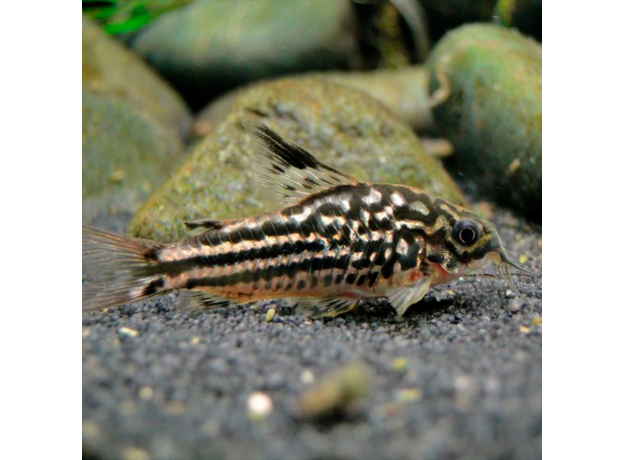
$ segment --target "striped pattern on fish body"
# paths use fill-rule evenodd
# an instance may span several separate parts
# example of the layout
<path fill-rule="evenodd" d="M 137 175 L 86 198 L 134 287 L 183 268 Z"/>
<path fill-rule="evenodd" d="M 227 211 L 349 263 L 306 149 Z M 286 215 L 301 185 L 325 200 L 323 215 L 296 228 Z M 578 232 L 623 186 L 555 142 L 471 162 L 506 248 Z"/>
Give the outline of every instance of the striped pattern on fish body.
<path fill-rule="evenodd" d="M 205 306 L 295 296 L 310 314 L 334 316 L 354 308 L 361 299 L 386 296 L 400 314 L 424 296 L 430 285 L 447 281 L 481 265 L 492 255 L 506 257 L 493 226 L 467 211 L 408 186 L 365 183 L 320 162 L 303 149 L 287 142 L 262 125 L 253 132 L 263 159 L 268 181 L 278 188 L 276 192 L 286 204 L 282 209 L 243 219 L 220 221 L 211 219 L 187 223 L 190 228 L 205 227 L 207 231 L 177 243 L 165 244 L 133 239 L 141 243 L 134 272 L 134 284 L 117 280 L 117 295 L 89 292 L 93 297 L 92 304 L 97 306 L 153 296 L 176 290 L 197 293 L 191 298 Z M 106 238 L 106 233 L 85 229 L 87 249 L 93 252 Z M 475 241 L 466 242 L 467 236 L 475 236 Z"/>
<path fill-rule="evenodd" d="M 423 259 L 424 239 L 427 229 L 422 212 L 428 197 L 416 194 L 406 187 L 362 185 L 345 186 L 324 195 L 311 198 L 304 203 L 251 218 L 227 223 L 181 242 L 167 246 L 155 252 L 153 256 L 163 274 L 163 282 L 156 282 L 170 289 L 197 289 L 209 291 L 221 296 L 246 300 L 254 300 L 278 296 L 322 296 L 358 294 L 367 296 L 382 295 L 389 288 L 403 284 L 417 277 Z M 420 210 L 411 209 L 405 197 L 418 197 Z"/>

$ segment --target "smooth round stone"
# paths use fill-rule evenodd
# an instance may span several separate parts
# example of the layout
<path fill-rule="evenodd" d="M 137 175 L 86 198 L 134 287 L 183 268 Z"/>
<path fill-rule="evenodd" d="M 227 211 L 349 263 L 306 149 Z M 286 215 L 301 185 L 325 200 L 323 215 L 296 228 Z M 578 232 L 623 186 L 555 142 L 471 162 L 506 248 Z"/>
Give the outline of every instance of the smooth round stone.
<path fill-rule="evenodd" d="M 483 195 L 496 200 L 501 204 L 515 208 L 537 222 L 541 220 L 542 178 L 542 106 L 541 45 L 515 31 L 491 24 L 473 24 L 456 29 L 439 42 L 427 62 L 430 73 L 430 93 L 436 104 L 433 109 L 435 122 L 442 134 L 450 139 L 456 150 L 449 163 L 458 173 L 473 178 Z"/>
<path fill-rule="evenodd" d="M 426 154 L 409 126 L 401 122 L 376 100 L 355 89 L 316 78 L 288 78 L 256 85 L 240 93 L 215 122 L 214 129 L 197 144 L 187 161 L 146 203 L 134 217 L 128 230 L 134 235 L 164 241 L 179 240 L 188 234 L 182 222 L 201 218 L 239 218 L 253 215 L 275 208 L 270 203 L 276 198 L 263 187 L 251 136 L 240 126 L 243 122 L 253 121 L 263 123 L 286 139 L 307 149 L 322 161 L 354 175 L 362 180 L 412 185 L 458 204 L 465 203 L 462 194 L 438 160 Z"/>

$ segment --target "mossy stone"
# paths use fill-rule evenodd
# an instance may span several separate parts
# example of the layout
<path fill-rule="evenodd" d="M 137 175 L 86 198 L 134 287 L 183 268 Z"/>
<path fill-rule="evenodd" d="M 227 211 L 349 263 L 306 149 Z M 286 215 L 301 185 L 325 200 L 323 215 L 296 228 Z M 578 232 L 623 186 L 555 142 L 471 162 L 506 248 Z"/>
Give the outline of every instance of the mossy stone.
<path fill-rule="evenodd" d="M 250 135 L 241 128 L 241 122 L 252 120 L 264 123 L 284 137 L 312 151 L 319 159 L 365 180 L 413 185 L 457 203 L 464 201 L 460 191 L 438 161 L 424 153 L 417 138 L 408 125 L 401 122 L 377 101 L 358 90 L 316 78 L 287 78 L 253 86 L 241 92 L 217 125 L 196 147 L 187 161 L 146 203 L 132 220 L 128 231 L 135 235 L 161 241 L 174 241 L 187 235 L 183 221 L 209 217 L 222 218 L 244 217 L 268 210 L 267 197 L 259 177 Z"/>
<path fill-rule="evenodd" d="M 462 27 L 450 33 L 437 45 L 428 61 L 430 73 L 430 93 L 437 104 L 433 110 L 435 121 L 440 131 L 450 139 L 456 149 L 456 154 L 451 157 L 451 167 L 468 176 L 472 176 L 483 194 L 521 211 L 531 219 L 541 222 L 542 170 L 542 114 L 541 45 L 515 31 L 488 24 L 477 24 Z"/>
<path fill-rule="evenodd" d="M 299 78 L 306 79 L 315 78 L 321 81 L 328 81 L 355 88 L 378 100 L 400 119 L 410 125 L 415 130 L 419 132 L 430 130 L 433 126 L 433 116 L 429 105 L 428 82 L 428 70 L 423 66 L 412 66 L 393 70 L 380 70 L 368 72 L 331 72 L 313 73 L 291 78 L 295 79 Z M 221 118 L 231 107 L 239 96 L 241 90 L 235 90 L 217 99 L 197 116 L 194 123 L 193 136 L 200 137 L 210 132 Z"/>
<path fill-rule="evenodd" d="M 82 30 L 82 76 L 83 88 L 96 93 L 113 95 L 125 100 L 136 109 L 140 109 L 182 137 L 186 135 L 191 123 L 191 116 L 182 98 L 138 56 L 116 40 L 105 34 L 101 27 L 83 15 Z"/>
<path fill-rule="evenodd" d="M 183 147 L 179 139 L 172 131 L 142 112 L 136 110 L 125 100 L 113 96 L 99 94 L 84 90 L 82 96 L 82 177 L 83 223 L 90 223 L 104 215 L 120 215 L 127 214 L 129 218 L 139 207 L 143 201 L 179 164 L 183 151 Z"/>
<path fill-rule="evenodd" d="M 235 87 L 263 78 L 318 69 L 348 68 L 356 49 L 354 36 L 351 3 L 347 0 L 231 0 L 227 1 L 197 1 L 162 15 L 142 31 L 133 43 L 133 48 L 176 86 L 193 107 L 200 108 L 213 97 Z"/>

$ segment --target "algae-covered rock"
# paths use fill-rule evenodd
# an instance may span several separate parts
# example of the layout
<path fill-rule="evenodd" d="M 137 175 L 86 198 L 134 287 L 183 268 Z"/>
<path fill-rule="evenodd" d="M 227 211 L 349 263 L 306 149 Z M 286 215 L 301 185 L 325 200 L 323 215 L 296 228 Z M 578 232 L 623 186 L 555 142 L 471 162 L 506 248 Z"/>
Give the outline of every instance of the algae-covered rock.
<path fill-rule="evenodd" d="M 542 162 L 541 45 L 517 32 L 493 25 L 466 25 L 450 33 L 437 45 L 428 62 L 431 76 L 430 88 L 433 100 L 437 103 L 433 110 L 436 123 L 441 132 L 453 142 L 457 153 L 452 158 L 452 166 L 461 172 L 474 177 L 481 191 L 502 203 L 518 209 L 534 220 L 541 221 Z"/>
<path fill-rule="evenodd" d="M 382 70 L 371 72 L 335 72 L 327 74 L 328 80 L 361 90 L 382 103 L 403 121 L 407 123 L 418 131 L 427 131 L 432 127 L 433 121 L 428 96 L 428 70 L 422 66 L 412 66 L 394 70 Z"/>
<path fill-rule="evenodd" d="M 133 48 L 173 83 L 194 107 L 201 107 L 212 97 L 234 87 L 262 78 L 315 69 L 347 68 L 356 49 L 352 29 L 351 6 L 348 0 L 233 0 L 229 1 L 198 1 L 162 15 L 146 28 L 133 43 Z"/>
<path fill-rule="evenodd" d="M 191 116 L 182 98 L 138 56 L 104 33 L 102 29 L 90 19 L 83 16 L 82 29 L 82 74 L 83 88 L 95 93 L 110 94 L 126 100 L 131 105 L 143 111 L 181 136 L 185 135 L 190 126 Z"/>
<path fill-rule="evenodd" d="M 136 110 L 125 100 L 110 96 L 95 93 L 85 90 L 82 96 L 82 177 L 83 223 L 90 223 L 101 214 L 130 216 L 136 211 L 143 201 L 178 165 L 183 148 L 179 139 L 173 132 L 145 114 Z"/>
<path fill-rule="evenodd" d="M 424 153 L 417 138 L 406 124 L 399 121 L 378 102 L 355 89 L 314 78 L 285 79 L 256 85 L 242 92 L 215 128 L 195 148 L 191 156 L 169 181 L 149 199 L 130 224 L 130 232 L 139 236 L 164 241 L 182 238 L 186 234 L 183 221 L 209 217 L 226 218 L 247 216 L 268 210 L 266 198 L 254 159 L 256 154 L 252 149 L 252 138 L 240 126 L 241 121 L 256 120 L 275 130 L 282 136 L 307 148 L 321 159 L 360 178 L 382 182 L 411 184 L 456 202 L 463 202 L 462 195 L 438 161 Z"/>
<path fill-rule="evenodd" d="M 430 130 L 433 125 L 433 115 L 429 105 L 428 82 L 428 70 L 423 66 L 412 66 L 394 70 L 381 70 L 369 72 L 328 72 L 308 74 L 298 77 L 290 77 L 294 79 L 298 78 L 305 79 L 315 78 L 321 81 L 329 81 L 355 88 L 376 99 L 383 104 L 399 118 L 420 132 Z M 217 99 L 196 117 L 193 133 L 196 137 L 202 137 L 210 132 L 236 101 L 242 90 L 235 90 Z"/>

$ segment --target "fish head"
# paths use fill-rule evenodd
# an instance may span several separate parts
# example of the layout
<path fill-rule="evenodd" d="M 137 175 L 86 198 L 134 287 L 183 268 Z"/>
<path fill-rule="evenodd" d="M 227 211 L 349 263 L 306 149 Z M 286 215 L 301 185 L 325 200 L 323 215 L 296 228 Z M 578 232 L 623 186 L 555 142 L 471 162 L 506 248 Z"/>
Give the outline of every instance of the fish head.
<path fill-rule="evenodd" d="M 435 207 L 438 214 L 426 246 L 426 259 L 437 270 L 433 271 L 433 284 L 442 283 L 471 273 L 484 267 L 490 262 L 495 263 L 500 275 L 514 292 L 519 293 L 509 269 L 513 267 L 525 273 L 529 273 L 510 260 L 493 223 L 466 209 L 451 204 L 437 198 Z"/>

